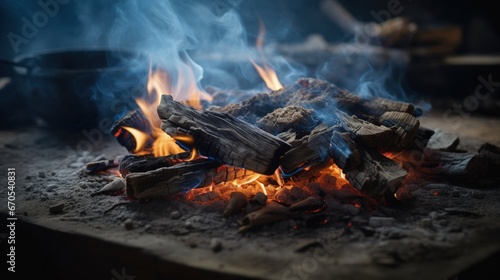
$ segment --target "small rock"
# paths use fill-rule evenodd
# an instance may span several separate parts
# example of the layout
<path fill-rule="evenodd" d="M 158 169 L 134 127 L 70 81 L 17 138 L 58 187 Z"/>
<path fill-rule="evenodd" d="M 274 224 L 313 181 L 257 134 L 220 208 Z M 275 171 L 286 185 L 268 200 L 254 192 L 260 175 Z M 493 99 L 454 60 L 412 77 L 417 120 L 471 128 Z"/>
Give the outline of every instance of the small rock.
<path fill-rule="evenodd" d="M 212 238 L 210 242 L 210 248 L 211 248 L 213 252 L 218 252 L 222 250 L 223 248 L 221 240 L 218 238 Z"/>
<path fill-rule="evenodd" d="M 129 218 L 125 220 L 123 224 L 126 229 L 129 230 L 133 229 L 134 225 L 133 224 L 133 220 Z"/>
<path fill-rule="evenodd" d="M 354 216 L 358 215 L 360 211 L 360 208 L 355 206 L 351 204 L 345 203 L 347 204 L 343 204 L 341 208 L 350 214 Z"/>
<path fill-rule="evenodd" d="M 393 226 L 395 220 L 391 217 L 370 217 L 370 218 L 368 222 L 369 226 L 374 227 L 388 227 Z"/>
<path fill-rule="evenodd" d="M 182 214 L 178 211 L 174 211 L 170 213 L 170 217 L 173 219 L 177 219 L 176 220 L 180 218 L 181 218 Z"/>
<path fill-rule="evenodd" d="M 55 184 L 51 184 L 47 186 L 46 189 L 47 192 L 53 192 L 56 188 L 57 190 L 57 185 Z"/>
<path fill-rule="evenodd" d="M 479 199 L 483 199 L 485 196 L 483 192 L 477 191 L 472 191 L 471 193 L 470 191 L 470 195 L 472 198 Z"/>
<path fill-rule="evenodd" d="M 69 167 L 77 169 L 78 168 L 80 168 L 84 166 L 85 165 L 81 162 L 75 162 L 70 164 L 69 163 Z"/>
<path fill-rule="evenodd" d="M 187 229 L 195 229 L 194 225 L 193 224 L 193 223 L 188 220 L 188 221 L 185 222 L 184 227 Z"/>
<path fill-rule="evenodd" d="M 59 214 L 63 212 L 64 210 L 64 205 L 65 207 L 64 203 L 59 203 L 61 204 L 57 204 L 49 207 L 49 213 L 52 214 Z"/>
<path fill-rule="evenodd" d="M 25 190 L 29 192 L 33 190 L 34 186 L 33 183 L 28 183 L 27 185 L 26 183 Z"/>
<path fill-rule="evenodd" d="M 40 178 L 46 178 L 46 176 L 45 172 L 41 171 L 40 171 L 38 175 Z"/>

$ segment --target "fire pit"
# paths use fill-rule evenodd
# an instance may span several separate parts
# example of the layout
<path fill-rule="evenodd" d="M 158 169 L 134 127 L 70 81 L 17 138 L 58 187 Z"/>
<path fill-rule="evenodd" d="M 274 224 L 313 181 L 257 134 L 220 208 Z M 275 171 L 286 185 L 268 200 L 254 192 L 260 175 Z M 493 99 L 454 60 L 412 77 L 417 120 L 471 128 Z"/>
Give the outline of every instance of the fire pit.
<path fill-rule="evenodd" d="M 498 116 L 485 117 L 470 111 L 460 119 L 460 125 L 449 125 L 454 105 L 433 106 L 438 97 L 418 99 L 391 93 L 404 91 L 395 81 L 385 70 L 395 62 L 404 67 L 411 55 L 399 46 L 411 38 L 389 45 L 373 45 L 376 38 L 348 45 L 330 44 L 315 37 L 297 45 L 283 44 L 272 50 L 264 48 L 265 27 L 262 22 L 255 49 L 225 57 L 224 52 L 190 53 L 196 28 L 181 31 L 188 37 L 177 37 L 173 29 L 169 40 L 177 49 L 169 52 L 147 49 L 148 57 L 137 73 L 148 78 L 136 80 L 125 77 L 124 84 L 134 92 L 119 111 L 101 115 L 94 111 L 88 116 L 93 125 L 78 131 L 37 123 L 1 132 L 0 147 L 3 157 L 0 167 L 8 172 L 10 188 L 1 189 L 8 208 L 0 213 L 12 226 L 2 232 L 2 242 L 10 243 L 8 264 L 16 274 L 31 276 L 33 272 L 55 279 L 357 279 L 467 279 L 481 277 L 493 271 L 500 255 L 500 179 L 500 134 L 491 130 L 500 124 Z M 213 79 L 218 73 L 239 68 L 253 88 L 226 86 L 232 81 Z M 299 74 L 293 66 L 298 57 L 309 69 Z M 381 27 L 403 24 L 414 33 L 416 27 L 406 21 L 397 20 Z M 227 10 L 210 21 L 235 20 Z M 138 22 L 149 27 L 144 33 L 156 31 L 145 16 Z M 158 23 L 164 18 L 153 10 L 151 22 Z M 99 73 L 85 92 L 107 75 Z M 358 85 L 340 74 L 345 71 L 359 75 L 351 77 Z M 219 39 L 230 40 L 230 33 L 218 32 Z M 183 21 L 171 13 L 168 23 Z M 114 72 L 111 88 L 120 83 Z M 85 121 L 88 113 L 78 111 L 78 116 Z M 157 8 L 174 8 L 167 1 Z M 103 109 L 111 104 L 90 103 Z M 368 68 L 360 65 L 369 56 Z M 226 63 L 223 71 L 214 62 Z M 183 13 L 184 6 L 175 6 L 178 13 Z M 483 73 L 482 80 L 496 80 Z M 249 71 L 258 79 L 251 83 Z M 384 33 L 384 43 L 392 37 Z M 51 112 L 57 121 L 59 111 Z M 202 84 L 203 78 L 215 83 Z"/>

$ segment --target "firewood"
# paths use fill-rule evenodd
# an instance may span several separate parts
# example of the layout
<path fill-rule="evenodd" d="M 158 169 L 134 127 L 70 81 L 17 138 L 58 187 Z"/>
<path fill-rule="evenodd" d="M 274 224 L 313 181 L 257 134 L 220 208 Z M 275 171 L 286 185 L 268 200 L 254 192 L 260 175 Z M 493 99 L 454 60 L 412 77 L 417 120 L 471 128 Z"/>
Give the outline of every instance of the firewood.
<path fill-rule="evenodd" d="M 352 169 L 358 167 L 361 163 L 361 157 L 360 153 L 356 144 L 346 132 L 342 133 L 334 131 L 330 140 L 329 154 L 333 159 L 336 165 L 343 169 Z"/>
<path fill-rule="evenodd" d="M 258 210 L 249 213 L 244 217 L 242 221 L 242 225 L 239 229 L 239 233 L 243 233 L 248 231 L 264 225 L 274 223 L 286 219 L 290 217 L 291 213 L 287 207 L 280 204 L 276 202 L 272 202 L 261 208 Z"/>
<path fill-rule="evenodd" d="M 184 162 L 188 160 L 191 156 L 191 152 L 183 152 L 183 153 L 166 156 L 160 156 L 156 157 L 152 154 L 146 155 L 128 155 L 124 157 L 121 161 L 119 165 L 119 170 L 123 177 L 130 173 L 141 172 L 145 172 L 158 169 L 164 167 L 168 167 L 178 163 Z"/>
<path fill-rule="evenodd" d="M 454 151 L 457 147 L 460 141 L 459 140 L 459 136 L 453 133 L 447 132 L 441 129 L 436 129 L 434 134 L 431 137 L 428 142 L 426 147 L 435 150 L 450 151 Z"/>
<path fill-rule="evenodd" d="M 217 184 L 237 179 L 241 179 L 254 174 L 252 171 L 229 166 L 222 166 L 218 161 L 200 159 L 192 161 L 178 164 L 168 167 L 160 168 L 152 171 L 132 173 L 126 176 L 126 193 L 130 198 L 142 200 L 145 199 L 163 197 L 187 191 L 194 188 L 209 186 L 212 184 Z"/>
<path fill-rule="evenodd" d="M 107 184 L 99 190 L 91 194 L 91 196 L 94 196 L 102 194 L 110 193 L 114 192 L 121 191 L 125 188 L 125 180 L 122 178 L 118 178 Z"/>
<path fill-rule="evenodd" d="M 407 113 L 403 112 L 390 111 L 382 114 L 379 119 L 380 124 L 390 128 L 394 131 L 395 137 L 394 141 L 395 146 L 393 149 L 395 150 L 409 147 L 412 143 L 418 131 L 420 123 L 415 117 Z"/>
<path fill-rule="evenodd" d="M 491 178 L 500 178 L 500 174 L 498 174 L 498 170 L 500 170 L 500 147 L 495 146 L 489 143 L 485 143 L 479 148 L 478 152 L 482 158 L 483 158 L 488 161 L 486 175 L 486 177 Z"/>
<path fill-rule="evenodd" d="M 487 160 L 478 153 L 464 153 L 450 152 L 427 149 L 424 155 L 424 159 L 420 166 L 418 166 L 417 170 L 425 174 L 434 175 L 451 179 L 465 179 L 469 181 L 482 177 L 485 175 L 487 168 Z"/>
<path fill-rule="evenodd" d="M 348 132 L 351 138 L 357 143 L 363 146 L 370 147 L 380 151 L 384 151 L 390 149 L 393 144 L 395 137 L 394 132 L 389 128 L 385 126 L 381 125 L 379 126 L 369 122 L 362 120 L 355 116 L 350 116 L 345 113 L 340 111 L 336 111 L 336 115 L 338 116 L 340 124 L 344 131 Z"/>
<path fill-rule="evenodd" d="M 123 146 L 131 153 L 135 150 L 136 146 L 136 141 L 132 134 L 122 127 L 128 127 L 137 128 L 142 131 L 147 135 L 152 135 L 150 124 L 144 115 L 140 110 L 133 110 L 128 112 L 125 116 L 114 123 L 111 132 L 115 137 L 119 143 Z M 145 142 L 152 144 L 154 139 L 152 138 Z"/>
<path fill-rule="evenodd" d="M 402 112 L 407 113 L 411 115 L 416 115 L 417 111 L 412 103 L 400 102 L 388 99 L 382 98 L 372 98 L 370 99 L 365 99 L 360 102 L 360 107 L 361 111 L 368 115 L 372 115 L 378 117 L 379 117 L 386 112 L 391 111 Z"/>
<path fill-rule="evenodd" d="M 408 173 L 396 162 L 387 158 L 375 151 L 371 150 L 365 150 L 360 148 L 362 163 L 357 167 L 353 169 L 343 171 L 350 184 L 360 191 L 374 198 L 380 197 L 388 193 L 395 193 Z"/>
<path fill-rule="evenodd" d="M 304 211 L 307 212 L 317 212 L 322 210 L 325 206 L 324 199 L 318 196 L 311 196 L 290 206 L 289 209 L 292 212 Z"/>
<path fill-rule="evenodd" d="M 229 202 L 223 214 L 224 217 L 227 218 L 235 214 L 240 211 L 247 205 L 248 201 L 246 196 L 244 193 L 235 191 L 231 193 Z"/>
<path fill-rule="evenodd" d="M 225 164 L 245 168 L 266 175 L 272 175 L 281 163 L 281 158 L 291 147 L 289 144 L 270 134 L 254 126 L 227 114 L 207 111 L 203 112 L 199 112 L 193 108 L 175 101 L 169 95 L 163 95 L 162 100 L 158 108 L 158 113 L 162 121 L 162 129 L 168 134 L 173 136 L 186 135 L 192 135 L 196 141 L 194 145 L 198 152 L 204 156 L 218 160 Z"/>
<path fill-rule="evenodd" d="M 322 164 L 328 161 L 329 157 L 328 150 L 333 129 L 325 126 L 318 126 L 311 134 L 301 139 L 299 143 L 291 149 L 284 155 L 281 167 L 282 171 L 286 174 L 291 174 L 298 170 L 298 169 L 313 165 Z"/>

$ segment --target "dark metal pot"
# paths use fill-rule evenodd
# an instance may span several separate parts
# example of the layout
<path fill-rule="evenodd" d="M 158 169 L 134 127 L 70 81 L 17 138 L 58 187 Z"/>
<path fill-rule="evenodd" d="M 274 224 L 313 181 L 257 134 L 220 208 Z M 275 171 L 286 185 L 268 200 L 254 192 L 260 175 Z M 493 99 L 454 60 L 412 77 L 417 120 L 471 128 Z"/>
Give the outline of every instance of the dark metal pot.
<path fill-rule="evenodd" d="M 41 118 L 49 124 L 56 127 L 80 129 L 86 127 L 95 127 L 104 122 L 108 123 L 114 121 L 127 111 L 135 107 L 135 97 L 145 94 L 149 65 L 149 60 L 146 55 L 124 50 L 89 49 L 87 50 L 55 50 L 37 53 L 26 54 L 16 57 L 14 61 L 16 74 L 14 78 L 17 90 L 22 93 L 30 109 L 34 115 Z"/>

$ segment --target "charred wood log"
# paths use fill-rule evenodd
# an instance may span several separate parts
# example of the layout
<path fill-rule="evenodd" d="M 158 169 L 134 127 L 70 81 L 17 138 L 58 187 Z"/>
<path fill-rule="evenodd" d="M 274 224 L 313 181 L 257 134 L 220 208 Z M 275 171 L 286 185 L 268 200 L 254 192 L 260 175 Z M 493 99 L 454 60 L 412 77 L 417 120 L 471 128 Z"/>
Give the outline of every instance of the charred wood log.
<path fill-rule="evenodd" d="M 163 197 L 188 191 L 194 188 L 203 187 L 229 181 L 236 179 L 241 179 L 254 174 L 252 171 L 228 166 L 221 166 L 220 162 L 209 160 L 201 159 L 182 163 L 167 167 L 160 168 L 152 171 L 144 172 L 132 173 L 126 176 L 126 193 L 131 198 L 140 200 L 154 198 Z"/>
<path fill-rule="evenodd" d="M 487 160 L 478 153 L 461 153 L 441 151 L 427 149 L 424 154 L 424 159 L 421 164 L 417 169 L 419 171 L 426 174 L 449 178 L 452 179 L 465 179 L 470 181 L 485 175 L 487 168 Z"/>
<path fill-rule="evenodd" d="M 360 145 L 373 148 L 379 151 L 385 151 L 390 149 L 393 144 L 395 137 L 393 131 L 387 127 L 382 125 L 380 126 L 374 124 L 360 119 L 355 116 L 350 116 L 343 112 L 337 110 L 336 115 L 338 116 L 340 124 L 343 130 L 349 133 L 350 136 L 354 141 Z"/>
<path fill-rule="evenodd" d="M 241 211 L 247 205 L 248 201 L 248 200 L 245 194 L 241 192 L 232 192 L 230 196 L 230 199 L 226 208 L 222 215 L 226 218 L 227 218 Z"/>
<path fill-rule="evenodd" d="M 458 135 L 457 135 L 453 133 L 447 132 L 441 129 L 436 129 L 434 134 L 431 137 L 428 142 L 426 147 L 435 150 L 450 151 L 454 151 L 457 147 L 460 141 Z"/>
<path fill-rule="evenodd" d="M 239 233 L 243 233 L 261 226 L 277 222 L 286 219 L 290 217 L 291 213 L 287 207 L 280 204 L 276 202 L 272 202 L 261 208 L 258 210 L 249 213 L 244 217 L 242 221 L 242 225 L 239 229 Z"/>
<path fill-rule="evenodd" d="M 361 101 L 359 107 L 361 111 L 365 114 L 374 116 L 379 117 L 386 112 L 391 111 L 402 112 L 407 113 L 414 116 L 419 116 L 419 111 L 415 109 L 414 105 L 410 103 L 394 101 L 389 99 L 381 98 L 373 98 L 371 99 L 365 99 Z"/>
<path fill-rule="evenodd" d="M 352 169 L 358 167 L 361 163 L 361 157 L 360 153 L 356 144 L 346 132 L 342 133 L 334 131 L 331 138 L 330 143 L 329 150 L 329 154 L 333 159 L 336 165 L 343 169 Z"/>
<path fill-rule="evenodd" d="M 162 121 L 162 129 L 168 134 L 173 136 L 192 135 L 195 140 L 194 146 L 202 155 L 218 160 L 225 164 L 245 168 L 266 175 L 272 175 L 281 163 L 282 156 L 292 147 L 289 144 L 274 136 L 248 123 L 238 119 L 230 115 L 221 113 L 208 111 L 200 112 L 193 108 L 180 103 L 173 100 L 171 96 L 164 95 L 158 109 L 158 113 Z"/>
<path fill-rule="evenodd" d="M 145 172 L 158 169 L 164 167 L 169 167 L 176 164 L 189 160 L 191 156 L 191 152 L 186 152 L 167 156 L 160 156 L 156 157 L 152 155 L 128 155 L 124 157 L 121 161 L 119 165 L 119 170 L 123 177 L 130 173 Z"/>
<path fill-rule="evenodd" d="M 111 131 L 112 135 L 114 135 L 118 142 L 123 146 L 131 153 L 136 149 L 136 141 L 132 134 L 123 127 L 129 127 L 139 129 L 148 135 L 152 135 L 151 127 L 147 119 L 144 115 L 140 110 L 134 110 L 129 112 L 122 118 L 113 124 Z M 153 144 L 153 137 L 146 143 Z"/>
<path fill-rule="evenodd" d="M 295 172 L 299 169 L 309 166 L 326 163 L 329 159 L 328 149 L 333 128 L 329 128 L 325 126 L 319 126 L 309 135 L 301 139 L 298 144 L 291 149 L 284 155 L 281 167 L 282 171 L 286 174 L 290 174 Z"/>
<path fill-rule="evenodd" d="M 395 145 L 394 149 L 401 149 L 409 147 L 413 142 L 418 130 L 420 123 L 415 117 L 407 113 L 403 112 L 390 111 L 382 114 L 379 119 L 379 123 L 393 130 L 395 135 L 394 143 Z"/>
<path fill-rule="evenodd" d="M 360 191 L 375 198 L 383 196 L 388 193 L 395 193 L 408 173 L 397 163 L 391 159 L 387 158 L 375 151 L 369 151 L 360 149 L 361 157 L 361 163 L 357 168 L 342 170 L 350 184 Z"/>

